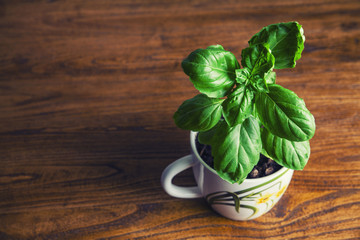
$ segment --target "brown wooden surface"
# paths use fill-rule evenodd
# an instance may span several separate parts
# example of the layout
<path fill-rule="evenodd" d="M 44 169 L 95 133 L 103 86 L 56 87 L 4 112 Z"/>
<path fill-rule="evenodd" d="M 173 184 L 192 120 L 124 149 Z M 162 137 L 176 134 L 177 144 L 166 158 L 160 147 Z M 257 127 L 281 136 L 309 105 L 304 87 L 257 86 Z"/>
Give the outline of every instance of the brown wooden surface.
<path fill-rule="evenodd" d="M 0 239 L 357 239 L 360 235 L 360 0 L 331 1 L 320 0 L 270 1 L 186 1 L 182 0 L 170 1 L 115 1 L 0 1 Z M 228 220 L 215 214 L 202 199 L 188 200 L 171 198 L 161 189 L 160 178 L 162 170 L 173 161 L 189 152 L 188 132 L 176 128 L 171 117 L 182 102 L 197 93 L 181 69 L 180 62 L 193 50 L 215 44 L 220 44 L 240 58 L 241 49 L 245 48 L 250 37 L 267 24 L 296 20 L 303 25 L 307 38 L 302 58 L 295 69 L 277 71 L 278 83 L 294 91 L 303 98 L 316 119 L 317 127 L 316 135 L 311 141 L 312 153 L 310 161 L 304 170 L 296 172 L 287 193 L 271 212 L 253 221 L 239 222 Z M 191 172 L 179 175 L 176 183 L 193 184 Z"/>

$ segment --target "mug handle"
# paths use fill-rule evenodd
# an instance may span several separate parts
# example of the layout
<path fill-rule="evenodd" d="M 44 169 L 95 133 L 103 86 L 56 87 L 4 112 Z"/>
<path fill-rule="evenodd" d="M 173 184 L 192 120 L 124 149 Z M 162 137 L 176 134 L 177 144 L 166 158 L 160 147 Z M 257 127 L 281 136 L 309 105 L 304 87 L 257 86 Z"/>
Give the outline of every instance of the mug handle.
<path fill-rule="evenodd" d="M 183 171 L 193 166 L 194 164 L 192 157 L 192 155 L 191 154 L 178 159 L 166 167 L 162 174 L 161 179 L 161 183 L 163 188 L 166 192 L 168 194 L 173 197 L 182 198 L 198 198 L 202 197 L 200 190 L 197 186 L 191 187 L 182 187 L 175 185 L 172 183 L 172 179 L 178 174 Z"/>

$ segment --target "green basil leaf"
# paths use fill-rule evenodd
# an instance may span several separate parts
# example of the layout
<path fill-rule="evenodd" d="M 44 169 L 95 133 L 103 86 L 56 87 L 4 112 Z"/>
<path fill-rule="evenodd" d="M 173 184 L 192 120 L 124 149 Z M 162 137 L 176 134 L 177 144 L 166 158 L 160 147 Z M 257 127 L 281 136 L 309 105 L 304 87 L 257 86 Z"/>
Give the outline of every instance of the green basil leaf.
<path fill-rule="evenodd" d="M 273 55 L 271 54 L 267 44 L 260 44 L 251 46 L 247 48 L 242 51 L 242 64 L 245 70 L 242 72 L 238 71 L 236 72 L 237 76 L 237 81 L 245 79 L 247 76 L 248 80 L 244 82 L 250 81 L 251 85 L 258 91 L 268 91 L 266 82 L 265 78 L 265 74 L 273 69 L 274 64 L 275 60 Z M 247 72 L 246 69 L 250 69 Z"/>
<path fill-rule="evenodd" d="M 224 123 L 224 119 L 220 119 L 218 123 L 212 128 L 206 131 L 199 132 L 198 135 L 198 139 L 201 144 L 209 145 L 213 145 L 214 141 L 216 141 L 216 139 L 215 134 L 217 130 L 222 124 L 223 121 Z"/>
<path fill-rule="evenodd" d="M 199 94 L 193 98 L 187 100 L 183 102 L 175 113 L 173 118 L 176 124 L 179 128 L 188 130 L 197 131 L 205 131 L 212 128 L 217 124 L 221 117 L 222 111 L 222 107 L 221 105 L 224 100 L 222 99 L 218 99 L 210 98 L 203 94 Z"/>
<path fill-rule="evenodd" d="M 259 75 L 263 77 L 265 73 L 272 69 L 274 65 L 275 59 L 274 57 L 269 50 L 267 42 L 263 44 L 258 44 L 250 46 L 247 48 L 243 49 L 242 54 L 241 52 L 242 61 L 241 59 L 242 66 L 247 68 L 250 69 L 251 76 Z"/>
<path fill-rule="evenodd" d="M 302 26 L 296 22 L 289 22 L 287 23 L 283 23 L 273 24 L 263 28 L 260 32 L 256 34 L 250 39 L 249 44 L 251 46 L 262 43 L 268 43 L 271 51 L 275 58 L 275 69 L 291 68 L 295 67 L 297 60 L 301 58 L 301 54 L 304 48 L 304 44 L 305 38 L 303 32 Z"/>
<path fill-rule="evenodd" d="M 309 141 L 297 142 L 286 140 L 288 139 L 281 138 L 270 133 L 266 128 L 262 128 L 261 131 L 262 146 L 268 156 L 279 164 L 285 167 L 296 170 L 302 170 L 307 163 L 310 156 L 310 146 Z"/>
<path fill-rule="evenodd" d="M 258 91 L 264 92 L 268 92 L 268 89 L 267 84 L 264 77 L 258 76 L 260 75 L 255 75 L 252 80 L 252 86 Z"/>
<path fill-rule="evenodd" d="M 304 101 L 293 92 L 276 84 L 268 85 L 269 91 L 268 93 L 262 92 L 257 93 L 255 99 L 255 105 L 258 117 L 262 124 L 272 133 L 277 136 L 293 141 L 305 141 L 311 139 L 315 132 L 315 121 L 313 116 L 306 107 Z"/>
<path fill-rule="evenodd" d="M 225 119 L 229 126 L 234 126 L 241 123 L 251 115 L 253 107 L 253 102 L 252 102 L 254 95 L 253 91 L 249 88 L 248 88 L 243 85 L 241 85 L 235 89 L 222 104 L 223 108 L 223 115 Z"/>
<path fill-rule="evenodd" d="M 267 85 L 270 84 L 275 84 L 276 80 L 276 73 L 272 71 L 268 71 L 270 72 L 267 72 L 264 76 L 265 81 Z"/>
<path fill-rule="evenodd" d="M 236 82 L 242 84 L 246 85 L 249 80 L 251 76 L 250 70 L 249 69 L 245 67 L 245 68 L 240 69 L 236 69 L 235 74 L 236 72 Z"/>
<path fill-rule="evenodd" d="M 260 129 L 259 124 L 256 119 L 250 116 L 244 122 L 233 127 L 228 126 L 226 122 L 222 122 L 215 134 L 215 140 L 212 144 L 212 153 L 214 157 L 214 166 L 219 176 L 230 183 L 241 182 L 246 178 L 248 174 L 258 162 L 261 149 L 262 148 L 261 143 Z"/>
<path fill-rule="evenodd" d="M 228 92 L 232 89 L 235 83 L 235 70 L 241 67 L 240 66 L 234 55 L 231 52 L 224 50 L 223 46 L 217 45 L 215 46 L 211 46 L 206 49 L 198 49 L 191 53 L 182 63 L 182 67 L 184 71 L 190 78 L 196 89 L 210 97 L 219 98 L 226 96 Z"/>

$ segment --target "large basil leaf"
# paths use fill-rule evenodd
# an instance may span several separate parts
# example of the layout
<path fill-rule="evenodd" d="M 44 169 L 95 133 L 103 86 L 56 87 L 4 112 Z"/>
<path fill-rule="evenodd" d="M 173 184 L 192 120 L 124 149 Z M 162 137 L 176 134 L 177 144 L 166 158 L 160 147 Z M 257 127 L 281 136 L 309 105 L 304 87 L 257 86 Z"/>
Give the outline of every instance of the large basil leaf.
<path fill-rule="evenodd" d="M 190 78 L 196 89 L 210 97 L 217 98 L 224 97 L 233 87 L 235 83 L 235 70 L 241 67 L 240 66 L 234 55 L 231 52 L 224 50 L 223 46 L 217 45 L 215 46 L 211 46 L 206 49 L 198 49 L 191 53 L 182 63 L 183 70 Z"/>
<path fill-rule="evenodd" d="M 242 182 L 257 163 L 259 159 L 259 154 L 261 150 L 261 140 L 259 124 L 256 119 L 250 116 L 244 122 L 233 127 L 229 127 L 224 121 L 217 129 L 215 136 L 216 141 L 213 141 L 212 145 L 212 153 L 214 157 L 214 167 L 220 177 L 232 183 L 238 182 L 238 183 Z"/>
<path fill-rule="evenodd" d="M 304 101 L 293 92 L 276 84 L 268 85 L 269 91 L 268 93 L 262 92 L 257 92 L 255 99 L 255 104 L 258 117 L 264 126 L 272 133 L 277 136 L 293 141 L 305 141 L 310 139 L 313 137 L 315 130 L 315 121 L 313 116 L 306 107 Z"/>
<path fill-rule="evenodd" d="M 218 99 L 210 98 L 203 94 L 199 94 L 193 98 L 187 100 L 183 102 L 175 113 L 173 117 L 176 124 L 179 128 L 188 130 L 199 131 L 205 131 L 211 128 L 217 124 L 221 117 L 222 111 L 222 107 L 221 105 L 224 100 L 222 99 Z"/>
<path fill-rule="evenodd" d="M 262 146 L 268 156 L 279 164 L 288 168 L 296 170 L 302 170 L 307 163 L 310 156 L 310 146 L 309 141 L 298 142 L 290 141 L 286 139 L 278 137 L 270 133 L 266 128 L 262 128 L 261 131 Z"/>
<path fill-rule="evenodd" d="M 302 26 L 296 22 L 289 22 L 287 23 L 273 24 L 263 28 L 260 32 L 256 34 L 250 39 L 249 44 L 251 46 L 262 43 L 268 43 L 272 54 L 275 56 L 275 69 L 291 68 L 295 67 L 297 60 L 301 58 L 301 54 L 304 48 L 305 35 L 304 37 Z"/>
<path fill-rule="evenodd" d="M 241 85 L 235 89 L 222 104 L 223 108 L 223 115 L 225 119 L 229 126 L 234 126 L 241 123 L 247 118 L 249 117 L 252 112 L 253 106 L 252 100 L 253 100 L 254 95 L 253 90 L 252 92 L 250 88 L 245 87 L 245 85 Z"/>

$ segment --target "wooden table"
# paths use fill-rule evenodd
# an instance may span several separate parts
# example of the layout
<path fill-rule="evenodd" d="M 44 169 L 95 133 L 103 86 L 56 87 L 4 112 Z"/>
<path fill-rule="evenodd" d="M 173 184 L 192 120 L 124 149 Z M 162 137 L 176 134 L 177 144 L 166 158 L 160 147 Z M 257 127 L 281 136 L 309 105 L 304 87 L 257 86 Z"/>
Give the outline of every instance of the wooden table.
<path fill-rule="evenodd" d="M 89 1 L 0 1 L 0 239 L 356 239 L 360 237 L 360 3 L 356 0 L 332 1 L 319 0 L 225 1 L 133 1 L 129 0 Z M 302 58 L 295 69 L 277 71 L 278 83 L 294 91 L 303 98 L 316 119 L 317 127 L 316 135 L 311 141 L 312 152 L 310 161 L 304 170 L 295 173 L 291 184 L 284 197 L 269 213 L 253 221 L 239 222 L 228 220 L 214 213 L 202 199 L 187 200 L 171 198 L 161 189 L 160 178 L 162 170 L 174 160 L 189 153 L 189 132 L 178 129 L 173 123 L 172 116 L 182 102 L 197 93 L 179 65 L 192 50 L 219 43 L 239 57 L 250 37 L 267 24 L 295 20 L 302 24 L 307 38 Z M 176 184 L 192 185 L 194 181 L 189 170 L 177 177 Z"/>

